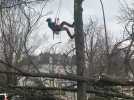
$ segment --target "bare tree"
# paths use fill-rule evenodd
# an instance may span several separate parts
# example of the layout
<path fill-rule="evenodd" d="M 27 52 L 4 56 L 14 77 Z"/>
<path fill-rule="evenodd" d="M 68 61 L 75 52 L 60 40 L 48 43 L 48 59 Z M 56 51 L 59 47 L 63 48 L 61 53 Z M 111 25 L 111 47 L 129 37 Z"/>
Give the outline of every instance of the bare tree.
<path fill-rule="evenodd" d="M 11 9 L 7 8 L 3 9 L 1 7 L 0 18 L 0 24 L 1 42 L 1 57 L 0 61 L 1 63 L 6 65 L 6 70 L 23 72 L 22 70 L 23 60 L 24 58 L 28 57 L 30 62 L 32 63 L 34 69 L 39 72 L 38 69 L 32 61 L 31 57 L 30 59 L 30 54 L 32 50 L 32 46 L 29 45 L 30 41 L 30 37 L 33 32 L 34 29 L 36 29 L 36 25 L 37 25 L 39 21 L 43 16 L 42 16 L 44 8 L 47 2 L 43 2 L 41 6 L 42 6 L 40 11 L 39 9 L 37 10 L 32 8 L 31 5 L 20 5 L 16 7 L 11 7 Z M 17 80 L 16 81 L 17 77 L 16 76 L 8 75 L 7 76 L 7 83 L 10 84 L 16 84 Z M 15 3 L 18 1 L 14 2 L 4 1 L 0 4 L 3 6 L 4 4 L 2 3 L 9 4 Z"/>
<path fill-rule="evenodd" d="M 86 68 L 85 63 L 85 52 L 84 37 L 83 25 L 82 12 L 83 11 L 82 8 L 83 10 L 82 6 L 83 0 L 74 0 L 74 19 L 75 25 L 74 29 L 76 37 L 75 35 L 75 41 L 76 55 L 76 59 L 77 71 L 77 75 L 79 75 L 85 77 L 86 74 L 85 73 Z M 80 100 L 86 100 L 86 83 L 80 82 L 78 82 L 78 83 L 77 87 L 78 85 L 77 99 Z"/>
<path fill-rule="evenodd" d="M 124 35 L 127 37 L 125 37 L 128 41 L 128 42 L 125 47 L 124 50 L 125 55 L 124 59 L 124 63 L 126 68 L 126 71 L 128 74 L 131 73 L 134 75 L 134 70 L 130 63 L 133 58 L 134 52 L 133 48 L 134 40 L 134 16 L 133 18 L 134 13 L 134 9 L 130 4 L 129 6 L 126 2 L 125 4 L 122 4 L 121 7 L 122 7 L 121 10 L 121 15 L 119 17 L 119 21 L 124 24 Z"/>
<path fill-rule="evenodd" d="M 85 31 L 86 35 L 85 38 L 86 50 L 87 60 L 86 58 L 87 62 L 86 60 L 87 64 L 87 67 L 90 67 L 87 69 L 89 69 L 87 73 L 88 73 L 90 77 L 91 77 L 96 74 L 98 73 L 99 74 L 97 70 L 100 68 L 103 69 L 104 72 L 104 68 L 101 66 L 104 66 L 104 62 L 103 64 L 101 63 L 105 61 L 103 61 L 104 59 L 102 58 L 105 58 L 101 55 L 104 55 L 105 49 L 105 37 L 103 35 L 103 29 L 102 27 L 98 25 L 97 21 L 92 21 L 94 20 L 90 19 L 88 26 L 87 26 Z"/>

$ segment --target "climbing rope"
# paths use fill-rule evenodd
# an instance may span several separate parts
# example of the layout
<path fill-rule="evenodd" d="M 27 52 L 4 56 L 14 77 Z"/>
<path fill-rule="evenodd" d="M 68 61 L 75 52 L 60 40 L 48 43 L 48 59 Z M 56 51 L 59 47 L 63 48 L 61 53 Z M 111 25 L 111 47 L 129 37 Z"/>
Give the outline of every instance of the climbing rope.
<path fill-rule="evenodd" d="M 58 7 L 55 17 L 55 23 L 58 24 L 59 24 L 59 17 L 61 9 L 62 2 L 63 1 L 59 0 Z M 53 31 L 53 41 L 54 39 L 55 31 L 54 33 Z M 61 34 L 59 33 L 57 34 L 60 34 L 60 41 L 61 39 Z"/>
<path fill-rule="evenodd" d="M 59 19 L 59 17 L 61 9 L 62 1 L 60 0 L 59 1 L 58 7 L 55 18 L 55 21 L 58 25 Z"/>

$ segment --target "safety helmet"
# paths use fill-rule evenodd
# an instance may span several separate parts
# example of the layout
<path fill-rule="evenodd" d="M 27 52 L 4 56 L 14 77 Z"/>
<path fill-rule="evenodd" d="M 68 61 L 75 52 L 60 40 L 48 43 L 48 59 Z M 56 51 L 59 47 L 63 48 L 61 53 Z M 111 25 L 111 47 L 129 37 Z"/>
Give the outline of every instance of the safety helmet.
<path fill-rule="evenodd" d="M 47 20 L 45 21 L 50 22 L 51 20 L 51 18 L 47 18 Z"/>

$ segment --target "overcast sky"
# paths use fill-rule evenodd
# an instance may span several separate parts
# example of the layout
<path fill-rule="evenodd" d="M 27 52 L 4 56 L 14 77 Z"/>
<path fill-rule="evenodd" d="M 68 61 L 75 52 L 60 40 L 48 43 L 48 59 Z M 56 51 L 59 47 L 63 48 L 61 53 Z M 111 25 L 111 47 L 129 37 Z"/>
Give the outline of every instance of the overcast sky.
<path fill-rule="evenodd" d="M 104 5 L 106 18 L 106 22 L 108 30 L 114 38 L 118 38 L 122 35 L 120 34 L 122 30 L 121 24 L 118 23 L 117 15 L 118 17 L 120 14 L 120 1 L 122 2 L 123 0 L 102 0 Z M 84 0 L 83 7 L 83 18 L 84 24 L 88 24 L 87 23 L 89 20 L 89 18 L 97 19 L 100 24 L 103 24 L 101 6 L 99 0 Z M 61 4 L 59 17 L 60 21 L 67 21 L 71 23 L 73 22 L 73 5 L 74 0 L 61 0 Z M 47 26 L 47 24 L 44 20 L 43 23 L 42 27 L 41 25 L 41 29 L 43 33 L 43 34 L 47 35 L 49 44 L 49 43 L 52 44 L 60 41 L 64 43 L 68 41 L 69 38 L 68 37 L 65 32 L 60 33 L 63 35 L 59 36 L 55 36 L 55 37 L 54 41 L 52 37 L 52 32 Z M 47 11 L 45 12 L 52 11 L 52 14 L 51 14 L 45 17 L 47 18 L 48 17 L 55 18 L 59 5 L 60 0 L 51 0 L 51 2 L 49 2 L 46 8 L 48 10 L 44 10 Z M 126 2 L 130 3 L 133 0 L 126 0 Z"/>

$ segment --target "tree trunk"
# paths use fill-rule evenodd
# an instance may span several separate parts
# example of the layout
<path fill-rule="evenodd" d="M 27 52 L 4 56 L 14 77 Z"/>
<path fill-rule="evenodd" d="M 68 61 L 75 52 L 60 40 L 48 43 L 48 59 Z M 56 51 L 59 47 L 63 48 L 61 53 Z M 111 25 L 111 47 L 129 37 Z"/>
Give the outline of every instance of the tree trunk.
<path fill-rule="evenodd" d="M 82 8 L 82 4 L 83 0 L 74 0 L 74 19 L 75 25 L 74 29 L 76 37 L 75 38 L 76 55 L 76 60 L 77 70 L 77 74 L 84 77 L 85 75 L 84 76 L 85 72 L 85 56 L 84 49 L 85 51 L 84 40 L 84 35 L 83 26 L 82 13 L 83 9 Z M 82 82 L 78 82 L 78 89 L 77 96 L 77 100 L 86 100 L 86 83 Z"/>

